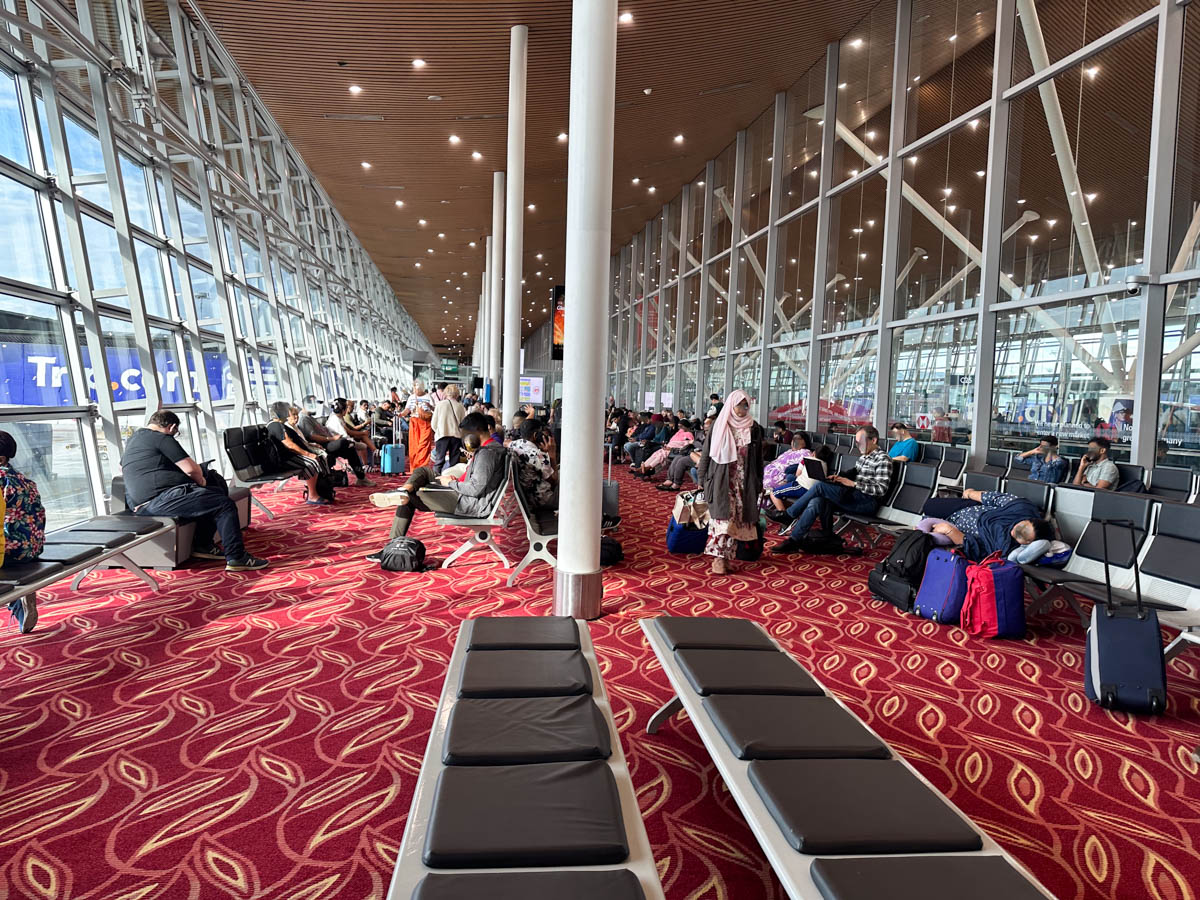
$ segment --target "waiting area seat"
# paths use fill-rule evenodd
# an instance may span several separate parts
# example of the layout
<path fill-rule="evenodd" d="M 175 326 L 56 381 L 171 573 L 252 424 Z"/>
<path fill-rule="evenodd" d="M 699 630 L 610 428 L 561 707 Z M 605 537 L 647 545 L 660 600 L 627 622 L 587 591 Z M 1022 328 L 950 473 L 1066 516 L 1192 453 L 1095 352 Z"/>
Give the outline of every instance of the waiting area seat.
<path fill-rule="evenodd" d="M 875 515 L 840 513 L 842 524 L 840 531 L 847 527 L 854 527 L 874 533 L 876 543 L 880 534 L 894 534 L 902 529 L 912 527 L 921 519 L 923 506 L 936 492 L 939 482 L 938 466 L 934 464 L 910 462 L 901 464 L 892 463 L 901 466 L 898 482 L 894 471 L 893 486 Z"/>
<path fill-rule="evenodd" d="M 227 457 L 234 470 L 234 478 L 230 489 L 241 486 L 249 490 L 250 502 L 258 506 L 269 519 L 274 519 L 274 513 L 253 494 L 252 488 L 260 485 L 286 481 L 294 477 L 294 472 L 276 472 L 276 458 L 273 442 L 266 425 L 253 424 L 228 428 L 223 433 L 223 441 Z"/>
<path fill-rule="evenodd" d="M 511 564 L 496 542 L 493 533 L 495 529 L 505 527 L 508 520 L 502 509 L 514 479 L 512 466 L 508 465 L 504 478 L 491 499 L 486 515 L 479 517 L 466 517 L 445 513 L 437 513 L 436 522 L 439 526 L 471 529 L 471 533 L 467 540 L 448 556 L 442 564 L 441 568 L 447 568 L 463 555 L 479 550 L 488 550 L 499 558 L 505 568 L 512 568 Z"/>
<path fill-rule="evenodd" d="M 569 618 L 487 617 L 465 622 L 455 643 L 388 895 L 393 900 L 454 900 L 461 897 L 515 898 L 568 897 L 584 900 L 661 900 L 664 896 L 586 624 Z"/>
<path fill-rule="evenodd" d="M 673 690 L 673 697 L 648 720 L 647 732 L 654 735 L 674 713 L 684 710 L 789 897 L 804 900 L 876 898 L 977 897 L 1045 898 L 1052 896 L 856 716 L 783 651 L 757 624 L 738 619 L 699 619 L 643 618 L 640 625 Z M 689 670 L 689 657 L 699 653 L 722 653 L 727 658 L 743 657 L 748 670 L 772 652 L 788 658 L 813 686 L 813 694 L 796 695 L 794 671 L 781 667 L 775 692 L 764 678 L 755 682 L 755 694 L 702 694 Z M 688 633 L 699 636 L 706 646 L 702 649 L 678 646 Z M 975 884 L 982 873 L 1009 892 L 995 895 L 991 886 Z M 837 865 L 862 859 L 877 865 L 868 870 Z M 896 872 L 897 893 L 888 881 L 889 866 Z M 721 647 L 724 632 L 731 646 Z"/>
<path fill-rule="evenodd" d="M 1168 466 L 1155 466 L 1150 473 L 1146 492 L 1161 499 L 1184 503 L 1193 502 L 1196 498 L 1196 486 L 1194 473 L 1190 469 Z"/>
<path fill-rule="evenodd" d="M 556 510 L 537 510 L 520 481 L 518 467 L 519 461 L 510 455 L 509 463 L 509 478 L 513 487 L 513 494 L 519 514 L 525 524 L 528 547 L 526 554 L 508 576 L 506 585 L 511 587 L 520 573 L 532 563 L 540 560 L 552 566 L 556 566 L 556 558 L 549 548 L 550 542 L 557 542 L 558 530 L 558 516 Z"/>

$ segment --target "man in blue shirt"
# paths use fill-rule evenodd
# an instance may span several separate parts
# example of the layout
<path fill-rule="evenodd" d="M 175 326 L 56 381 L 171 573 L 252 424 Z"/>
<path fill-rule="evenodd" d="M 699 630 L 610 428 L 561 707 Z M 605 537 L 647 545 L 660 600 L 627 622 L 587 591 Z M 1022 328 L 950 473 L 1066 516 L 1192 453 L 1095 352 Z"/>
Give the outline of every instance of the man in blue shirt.
<path fill-rule="evenodd" d="M 1039 446 L 1018 455 L 1019 460 L 1033 457 L 1030 472 L 1030 480 L 1051 483 L 1060 483 L 1066 480 L 1069 468 L 1068 461 L 1060 456 L 1058 452 L 1058 438 L 1052 434 L 1039 437 Z"/>
<path fill-rule="evenodd" d="M 892 424 L 890 431 L 894 441 L 888 450 L 888 457 L 898 461 L 914 461 L 918 458 L 920 450 L 919 444 L 909 431 L 906 424 L 899 422 Z"/>

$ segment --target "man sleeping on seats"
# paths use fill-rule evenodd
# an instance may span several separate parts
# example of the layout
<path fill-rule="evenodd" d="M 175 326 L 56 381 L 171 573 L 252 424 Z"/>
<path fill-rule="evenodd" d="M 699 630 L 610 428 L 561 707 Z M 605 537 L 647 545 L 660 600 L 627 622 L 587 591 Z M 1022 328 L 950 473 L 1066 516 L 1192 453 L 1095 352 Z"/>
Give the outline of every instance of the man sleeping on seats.
<path fill-rule="evenodd" d="M 1012 494 L 1001 492 L 985 492 L 967 489 L 961 498 L 934 498 L 927 501 L 922 510 L 924 517 L 915 527 L 932 535 L 937 543 L 944 546 L 961 546 L 966 556 L 976 563 L 997 552 L 1018 563 L 1033 563 L 1045 555 L 1054 537 L 1053 527 L 1033 504 Z"/>

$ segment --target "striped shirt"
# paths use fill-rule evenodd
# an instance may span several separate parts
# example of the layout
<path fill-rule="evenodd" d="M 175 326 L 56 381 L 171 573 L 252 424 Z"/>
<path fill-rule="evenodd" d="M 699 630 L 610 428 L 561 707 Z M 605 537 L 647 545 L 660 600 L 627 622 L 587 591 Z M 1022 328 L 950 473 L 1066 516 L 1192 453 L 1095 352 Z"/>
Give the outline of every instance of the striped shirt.
<path fill-rule="evenodd" d="M 892 477 L 892 462 L 886 453 L 878 449 L 858 459 L 856 469 L 855 488 L 862 493 L 871 497 L 881 497 L 886 493 Z"/>

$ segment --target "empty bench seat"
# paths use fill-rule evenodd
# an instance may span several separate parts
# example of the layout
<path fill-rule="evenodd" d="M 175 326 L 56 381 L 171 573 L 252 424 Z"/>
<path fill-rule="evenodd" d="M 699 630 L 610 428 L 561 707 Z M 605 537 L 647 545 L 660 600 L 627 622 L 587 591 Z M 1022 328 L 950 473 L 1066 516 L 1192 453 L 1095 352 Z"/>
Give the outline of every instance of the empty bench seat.
<path fill-rule="evenodd" d="M 812 879 L 825 900 L 879 900 L 882 896 L 892 900 L 961 900 L 968 897 L 972 900 L 1044 900 L 1045 895 L 1020 872 L 1000 856 L 957 856 L 923 855 L 919 856 L 884 857 L 820 858 L 811 865 Z"/>
<path fill-rule="evenodd" d="M 450 715 L 442 758 L 446 766 L 503 765 L 606 759 L 611 755 L 610 737 L 604 716 L 589 695 L 580 696 L 477 699 L 459 699 Z"/>
<path fill-rule="evenodd" d="M 469 620 L 464 624 L 464 633 L 468 640 L 468 650 L 510 650 L 515 649 L 578 650 L 580 646 L 578 629 L 574 620 L 569 617 L 489 617 Z"/>
<path fill-rule="evenodd" d="M 689 649 L 742 649 L 775 650 L 775 645 L 763 630 L 748 620 L 740 619 L 705 617 L 671 617 L 666 616 L 653 619 L 654 625 L 672 650 Z"/>
<path fill-rule="evenodd" d="M 32 584 L 61 571 L 65 568 L 61 562 L 37 561 L 18 563 L 6 562 L 0 569 L 0 588 L 7 589 Z"/>
<path fill-rule="evenodd" d="M 458 691 L 458 698 L 495 698 L 567 696 L 592 693 L 593 682 L 587 662 L 579 650 L 478 650 L 466 653 Z"/>
<path fill-rule="evenodd" d="M 721 695 L 704 698 L 703 705 L 733 753 L 740 759 L 857 758 L 887 759 L 890 755 L 889 749 L 858 720 L 831 698 L 823 696 L 756 695 Z"/>
<path fill-rule="evenodd" d="M 58 545 L 74 545 L 85 544 L 104 549 L 114 549 L 130 542 L 139 536 L 131 532 L 95 531 L 82 529 L 57 532 L 46 536 L 46 548 Z"/>
<path fill-rule="evenodd" d="M 820 695 L 824 692 L 808 673 L 789 656 L 775 649 L 767 650 L 685 649 L 675 651 L 676 661 L 695 691 L 702 696 L 717 694 L 775 694 Z"/>
<path fill-rule="evenodd" d="M 67 543 L 47 543 L 39 556 L 39 561 L 60 563 L 65 567 L 76 565 L 101 554 L 105 548 L 94 544 L 84 543 Z"/>
<path fill-rule="evenodd" d="M 423 879 L 412 896 L 412 900 L 520 900 L 535 898 L 582 900 L 646 900 L 635 874 L 627 869 L 605 871 L 574 871 L 519 873 L 456 874 L 430 874 Z"/>

